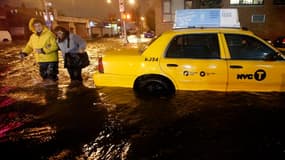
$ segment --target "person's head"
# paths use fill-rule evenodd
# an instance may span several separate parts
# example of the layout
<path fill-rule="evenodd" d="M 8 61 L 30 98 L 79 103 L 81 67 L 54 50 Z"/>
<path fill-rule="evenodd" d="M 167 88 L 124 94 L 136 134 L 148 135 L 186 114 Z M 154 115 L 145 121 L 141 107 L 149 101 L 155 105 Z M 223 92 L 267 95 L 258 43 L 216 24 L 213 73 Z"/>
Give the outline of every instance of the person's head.
<path fill-rule="evenodd" d="M 68 36 L 69 32 L 68 30 L 61 26 L 58 26 L 54 28 L 54 31 L 56 35 L 59 40 L 63 40 Z"/>
<path fill-rule="evenodd" d="M 35 19 L 32 24 L 34 29 L 35 29 L 36 34 L 37 33 L 41 33 L 42 32 L 44 28 L 44 24 L 41 20 L 37 19 Z"/>

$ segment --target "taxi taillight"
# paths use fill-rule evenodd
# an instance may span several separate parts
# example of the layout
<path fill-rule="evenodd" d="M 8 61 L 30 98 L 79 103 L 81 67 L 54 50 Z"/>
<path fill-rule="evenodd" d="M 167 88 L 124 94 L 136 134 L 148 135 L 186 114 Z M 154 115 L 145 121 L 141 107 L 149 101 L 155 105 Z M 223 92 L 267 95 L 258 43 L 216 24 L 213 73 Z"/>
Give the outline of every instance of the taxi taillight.
<path fill-rule="evenodd" d="M 104 73 L 103 60 L 104 59 L 100 56 L 98 59 L 98 69 L 99 73 Z"/>

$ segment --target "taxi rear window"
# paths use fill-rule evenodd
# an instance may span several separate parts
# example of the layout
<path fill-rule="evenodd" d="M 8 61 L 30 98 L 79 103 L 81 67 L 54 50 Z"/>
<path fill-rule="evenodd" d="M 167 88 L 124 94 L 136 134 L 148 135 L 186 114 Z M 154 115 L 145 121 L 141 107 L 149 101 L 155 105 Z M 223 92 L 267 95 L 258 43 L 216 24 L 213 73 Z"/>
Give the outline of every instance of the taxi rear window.
<path fill-rule="evenodd" d="M 184 58 L 211 59 L 215 59 L 220 58 L 220 54 L 219 47 L 218 38 L 217 34 L 212 33 L 214 34 L 193 34 L 179 35 L 172 39 L 166 52 L 166 53 L 165 57 L 170 58 Z"/>

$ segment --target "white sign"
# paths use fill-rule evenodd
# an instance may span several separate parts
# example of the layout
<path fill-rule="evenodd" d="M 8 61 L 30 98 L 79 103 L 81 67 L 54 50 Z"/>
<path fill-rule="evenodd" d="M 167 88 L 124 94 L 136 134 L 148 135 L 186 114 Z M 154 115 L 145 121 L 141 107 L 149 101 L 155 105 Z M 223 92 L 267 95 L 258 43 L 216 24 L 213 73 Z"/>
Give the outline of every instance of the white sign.
<path fill-rule="evenodd" d="M 119 8 L 120 12 L 124 12 L 125 10 L 124 0 L 119 0 Z"/>
<path fill-rule="evenodd" d="M 221 9 L 220 14 L 221 14 L 220 17 L 220 26 L 227 27 L 232 27 L 236 28 L 234 27 L 240 28 L 240 24 L 239 20 L 238 11 L 237 9 Z"/>
<path fill-rule="evenodd" d="M 225 27 L 236 28 L 240 28 L 240 24 L 238 16 L 238 12 L 237 9 L 185 9 L 181 10 L 177 10 L 176 13 L 175 17 L 174 28 L 184 28 L 203 27 Z"/>

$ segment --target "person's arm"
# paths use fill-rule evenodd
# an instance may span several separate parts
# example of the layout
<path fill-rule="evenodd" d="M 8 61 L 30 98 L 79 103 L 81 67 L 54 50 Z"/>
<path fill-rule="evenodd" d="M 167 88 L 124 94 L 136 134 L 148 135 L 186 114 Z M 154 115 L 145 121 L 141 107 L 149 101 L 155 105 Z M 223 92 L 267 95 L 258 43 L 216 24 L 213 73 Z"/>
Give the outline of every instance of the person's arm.
<path fill-rule="evenodd" d="M 84 52 L 86 48 L 86 41 L 81 38 L 80 36 L 76 35 L 75 34 L 74 39 L 76 43 L 77 45 L 78 43 L 80 53 Z"/>
<path fill-rule="evenodd" d="M 57 44 L 55 35 L 51 34 L 50 38 L 48 40 L 45 45 L 42 49 L 43 53 L 46 54 L 52 53 L 56 51 L 58 51 L 58 46 Z"/>
<path fill-rule="evenodd" d="M 64 53 L 75 52 L 80 52 L 80 53 L 84 52 L 86 47 L 86 43 L 80 36 L 73 34 L 70 35 L 69 44 L 70 44 L 69 47 L 67 47 L 68 41 L 67 39 L 63 40 L 65 41 L 60 43 L 62 43 L 61 45 L 59 44 L 60 45 L 62 50 Z"/>
<path fill-rule="evenodd" d="M 31 36 L 28 42 L 24 48 L 21 52 L 26 54 L 30 54 L 33 50 L 32 43 L 32 39 L 31 41 L 32 37 L 33 36 Z"/>
<path fill-rule="evenodd" d="M 21 52 L 20 50 L 19 57 L 22 59 L 32 52 L 33 50 L 32 46 L 32 42 L 31 38 L 32 40 L 31 36 L 30 38 L 26 45 L 22 50 Z"/>

